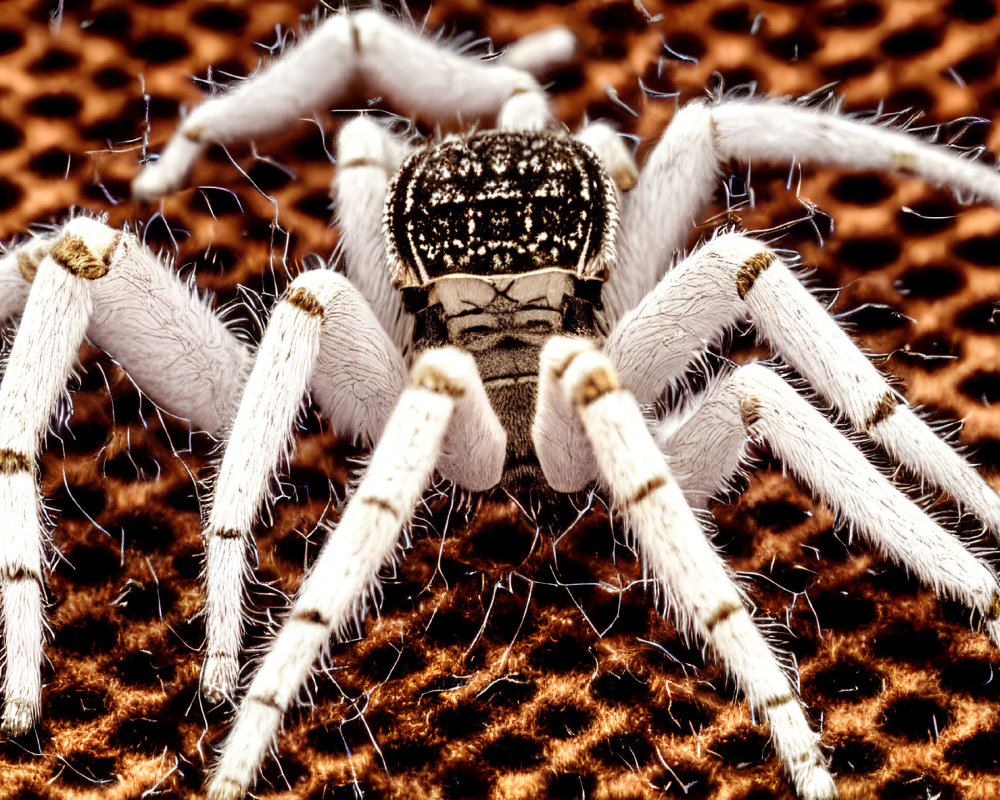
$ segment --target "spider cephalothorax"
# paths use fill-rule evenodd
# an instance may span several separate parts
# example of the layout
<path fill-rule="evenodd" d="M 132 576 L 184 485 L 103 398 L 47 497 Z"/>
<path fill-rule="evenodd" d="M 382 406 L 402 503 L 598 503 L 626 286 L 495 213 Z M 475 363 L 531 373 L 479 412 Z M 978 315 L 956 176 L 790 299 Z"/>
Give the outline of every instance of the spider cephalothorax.
<path fill-rule="evenodd" d="M 407 158 L 409 144 L 364 116 L 342 126 L 334 186 L 344 274 L 320 268 L 297 276 L 277 304 L 255 355 L 134 236 L 81 216 L 0 259 L 0 317 L 21 315 L 0 392 L 0 572 L 6 640 L 4 729 L 15 734 L 29 730 L 40 710 L 42 530 L 32 464 L 85 335 L 113 355 L 144 391 L 171 411 L 227 439 L 204 529 L 207 644 L 200 688 L 209 701 L 232 699 L 237 691 L 253 528 L 291 444 L 292 427 L 307 392 L 338 435 L 376 444 L 362 477 L 246 691 L 208 787 L 211 800 L 245 795 L 320 652 L 347 629 L 397 554 L 398 541 L 435 472 L 471 493 L 544 481 L 553 495 L 599 485 L 627 525 L 650 581 L 683 634 L 712 650 L 764 722 L 796 793 L 806 800 L 829 800 L 837 790 L 819 738 L 778 655 L 758 629 L 737 585 L 693 513 L 728 484 L 760 441 L 877 551 L 971 611 L 995 645 L 1000 642 L 1000 587 L 991 566 L 896 489 L 843 434 L 766 364 L 728 365 L 681 409 L 663 399 L 731 328 L 745 319 L 845 422 L 928 485 L 950 494 L 994 535 L 1000 534 L 1000 500 L 974 469 L 918 417 L 767 244 L 736 231 L 718 234 L 681 259 L 690 230 L 717 188 L 717 165 L 730 160 L 780 161 L 792 154 L 803 163 L 906 171 L 1000 205 L 1000 179 L 994 171 L 891 129 L 789 101 L 728 96 L 680 107 L 638 173 L 630 153 L 607 125 L 587 124 L 571 138 L 555 119 L 534 74 L 573 55 L 568 32 L 554 29 L 521 41 L 489 63 L 456 54 L 375 10 L 334 16 L 255 77 L 197 107 L 131 187 L 145 201 L 180 189 L 205 146 L 266 137 L 328 107 L 352 89 L 382 96 L 408 115 L 444 121 L 491 119 L 497 128 L 435 144 Z"/>

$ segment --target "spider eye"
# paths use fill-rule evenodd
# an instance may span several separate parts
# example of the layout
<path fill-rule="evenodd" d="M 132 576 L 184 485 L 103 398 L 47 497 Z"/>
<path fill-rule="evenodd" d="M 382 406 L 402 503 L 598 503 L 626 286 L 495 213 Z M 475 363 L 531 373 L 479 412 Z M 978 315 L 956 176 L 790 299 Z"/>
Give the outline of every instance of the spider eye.
<path fill-rule="evenodd" d="M 419 151 L 405 161 L 389 188 L 385 209 L 385 228 L 393 269 L 393 282 L 399 289 L 426 285 L 446 275 L 484 276 L 527 273 L 545 269 L 561 269 L 582 278 L 603 279 L 612 254 L 617 200 L 615 186 L 590 148 L 572 138 L 536 132 L 487 131 Z"/>

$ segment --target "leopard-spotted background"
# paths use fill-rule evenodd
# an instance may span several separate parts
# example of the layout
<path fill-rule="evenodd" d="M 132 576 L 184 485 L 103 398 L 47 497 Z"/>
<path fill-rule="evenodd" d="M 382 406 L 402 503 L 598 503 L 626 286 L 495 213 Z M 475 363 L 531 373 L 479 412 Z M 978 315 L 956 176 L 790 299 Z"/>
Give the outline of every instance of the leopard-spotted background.
<path fill-rule="evenodd" d="M 561 508 L 555 534 L 537 532 L 516 510 L 494 502 L 466 517 L 436 495 L 401 567 L 385 584 L 381 612 L 367 619 L 364 638 L 334 648 L 334 669 L 316 679 L 313 708 L 293 713 L 258 790 L 266 798 L 430 797 L 435 798 L 786 798 L 790 792 L 766 739 L 714 664 L 706 664 L 652 608 L 620 529 L 594 510 L 569 530 L 573 510 Z M 41 481 L 60 553 L 48 582 L 52 633 L 41 724 L 21 740 L 0 742 L 0 798 L 198 797 L 207 758 L 227 727 L 228 710 L 204 708 L 197 694 L 201 625 L 199 506 L 191 475 L 204 476 L 213 443 L 156 413 L 108 358 L 85 348 L 73 415 L 46 442 Z M 311 252 L 328 254 L 336 242 L 325 193 L 332 171 L 318 126 L 308 124 L 265 149 L 282 167 L 234 152 L 259 192 L 220 149 L 199 165 L 195 181 L 210 188 L 186 191 L 155 208 L 131 204 L 127 188 L 146 147 L 161 148 L 184 105 L 201 96 L 192 76 L 224 82 L 248 73 L 312 4 L 150 0 L 67 2 L 58 29 L 50 20 L 56 2 L 0 2 L 0 237 L 7 242 L 30 225 L 60 220 L 73 205 L 107 212 L 115 225 L 143 219 L 149 244 L 179 249 L 178 262 L 225 305 L 243 284 L 271 299 Z M 778 639 L 798 658 L 804 698 L 831 751 L 844 798 L 985 798 L 1000 794 L 1000 657 L 957 605 L 939 602 L 898 569 L 881 563 L 832 527 L 832 516 L 767 463 L 735 504 L 717 508 L 717 542 L 747 581 L 761 614 L 791 625 Z M 972 115 L 997 123 L 1000 14 L 991 2 L 672 2 L 638 4 L 602 0 L 543 5 L 455 0 L 431 7 L 429 24 L 503 43 L 550 24 L 569 24 L 580 37 L 579 58 L 552 78 L 556 110 L 569 124 L 602 116 L 644 139 L 640 158 L 674 112 L 674 102 L 651 93 L 700 97 L 719 72 L 728 88 L 754 81 L 761 92 L 801 95 L 836 80 L 848 111 L 920 109 L 930 124 Z M 962 207 L 948 193 L 902 177 L 755 168 L 751 184 L 757 205 L 737 212 L 748 230 L 786 226 L 782 246 L 800 249 L 839 312 L 847 312 L 861 340 L 937 420 L 965 420 L 962 440 L 996 486 L 1000 480 L 1000 341 L 993 304 L 1000 298 L 1000 212 L 980 206 Z M 279 611 L 321 542 L 317 519 L 334 519 L 352 451 L 307 415 L 284 499 L 260 531 L 259 609 Z M 963 145 L 1000 150 L 1000 126 L 950 126 Z M 728 218 L 721 202 L 691 242 Z M 734 168 L 729 189 L 741 193 L 747 170 Z M 321 122 L 335 132 L 340 114 Z"/>

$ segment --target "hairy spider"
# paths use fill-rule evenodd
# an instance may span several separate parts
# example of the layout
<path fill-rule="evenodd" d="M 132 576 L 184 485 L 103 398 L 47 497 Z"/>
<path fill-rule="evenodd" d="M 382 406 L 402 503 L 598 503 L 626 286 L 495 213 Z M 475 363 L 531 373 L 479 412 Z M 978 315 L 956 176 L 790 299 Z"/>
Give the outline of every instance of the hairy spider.
<path fill-rule="evenodd" d="M 320 270 L 300 274 L 276 307 L 254 361 L 205 305 L 183 287 L 131 236 L 84 217 L 11 252 L 0 266 L 4 318 L 21 313 L 0 396 L 7 437 L 0 445 L 5 530 L 13 532 L 3 555 L 6 650 L 4 727 L 17 734 L 38 718 L 42 554 L 33 472 L 36 451 L 84 335 L 113 355 L 152 399 L 200 428 L 224 434 L 226 442 L 206 526 L 207 643 L 201 688 L 211 701 L 232 697 L 237 684 L 249 537 L 307 391 L 340 435 L 378 442 L 365 473 L 243 700 L 209 787 L 210 798 L 242 796 L 251 784 L 283 717 L 333 632 L 342 633 L 364 606 L 434 472 L 474 493 L 501 485 L 515 494 L 543 482 L 555 492 L 576 492 L 598 481 L 629 526 L 648 578 L 685 635 L 709 646 L 764 720 L 797 794 L 809 799 L 836 795 L 829 770 L 789 675 L 755 625 L 732 578 L 691 511 L 728 486 L 754 441 L 762 441 L 858 533 L 937 591 L 979 613 L 994 644 L 1000 635 L 1000 597 L 991 568 L 892 487 L 841 434 L 770 369 L 758 364 L 723 370 L 702 393 L 646 421 L 640 412 L 683 382 L 687 369 L 735 323 L 749 317 L 762 339 L 846 420 L 928 484 L 951 494 L 995 533 L 1000 529 L 1000 503 L 990 488 L 906 406 L 767 244 L 733 230 L 714 237 L 668 271 L 717 184 L 717 164 L 731 159 L 898 169 L 1000 204 L 1000 178 L 992 171 L 888 128 L 845 118 L 832 110 L 756 97 L 689 104 L 679 111 L 639 173 L 612 130 L 590 123 L 572 138 L 558 125 L 533 74 L 570 57 L 573 45 L 559 29 L 517 43 L 499 63 L 482 64 L 424 40 L 377 11 L 333 16 L 305 41 L 245 84 L 200 106 L 132 187 L 145 200 L 178 190 L 206 143 L 254 140 L 279 132 L 299 118 L 335 104 L 344 87 L 386 98 L 405 113 L 436 120 L 496 118 L 497 127 L 415 149 L 366 117 L 346 124 L 338 137 L 336 195 L 346 275 Z"/>

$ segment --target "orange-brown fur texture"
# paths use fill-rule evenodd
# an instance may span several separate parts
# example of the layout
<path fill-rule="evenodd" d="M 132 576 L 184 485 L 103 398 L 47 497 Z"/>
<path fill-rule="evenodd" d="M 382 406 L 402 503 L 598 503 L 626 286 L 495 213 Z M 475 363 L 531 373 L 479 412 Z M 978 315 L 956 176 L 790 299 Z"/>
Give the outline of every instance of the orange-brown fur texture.
<path fill-rule="evenodd" d="M 653 607 L 620 526 L 593 510 L 564 534 L 575 514 L 563 506 L 556 531 L 539 534 L 514 507 L 492 502 L 465 517 L 438 495 L 430 500 L 405 561 L 385 583 L 380 612 L 368 614 L 362 639 L 333 647 L 334 668 L 317 678 L 311 707 L 292 713 L 257 793 L 268 798 L 425 797 L 434 798 L 787 798 L 790 790 L 760 728 L 714 664 L 685 643 Z M 207 476 L 213 443 L 158 415 L 107 356 L 85 347 L 72 416 L 45 443 L 41 482 L 59 553 L 48 581 L 51 629 L 42 722 L 21 740 L 0 742 L 0 798 L 199 797 L 206 762 L 227 728 L 228 710 L 205 708 L 197 693 L 202 636 L 198 479 Z M 233 189 L 188 189 L 153 209 L 127 199 L 146 135 L 153 150 L 163 146 L 183 107 L 201 96 L 190 75 L 247 75 L 275 39 L 275 24 L 294 29 L 311 2 L 68 1 L 58 31 L 48 21 L 56 2 L 6 0 L 0 14 L 0 237 L 7 241 L 33 224 L 59 221 L 73 205 L 109 212 L 112 224 L 149 219 L 144 235 L 153 247 L 179 248 L 177 262 L 223 305 L 245 284 L 270 303 L 310 252 L 331 253 L 338 235 L 328 224 L 326 189 L 332 173 L 318 127 L 309 123 L 263 150 L 294 171 L 295 179 L 246 153 L 232 153 L 273 205 L 217 150 L 196 169 L 197 184 Z M 957 605 L 939 602 L 900 570 L 873 557 L 771 462 L 765 462 L 738 501 L 716 507 L 716 541 L 746 581 L 761 616 L 790 624 L 777 640 L 798 659 L 803 696 L 829 744 L 842 798 L 986 798 L 1000 795 L 1000 657 Z M 433 6 L 429 24 L 489 37 L 499 45 L 550 24 L 570 24 L 580 37 L 580 56 L 551 80 L 556 110 L 571 125 L 602 116 L 645 139 L 640 158 L 673 114 L 674 101 L 645 97 L 639 87 L 699 98 L 718 71 L 729 88 L 755 80 L 759 91 L 799 95 L 836 80 L 848 111 L 921 109 L 928 124 L 976 114 L 995 124 L 969 128 L 960 143 L 1000 150 L 997 120 L 1000 14 L 982 1 L 778 3 L 645 1 L 652 23 L 628 0 L 541 5 L 454 0 Z M 949 194 L 903 177 L 779 169 L 753 171 L 754 206 L 727 215 L 722 201 L 692 235 L 692 244 L 727 218 L 751 230 L 785 226 L 781 246 L 799 249 L 838 311 L 849 311 L 859 339 L 936 419 L 965 419 L 961 440 L 996 486 L 1000 456 L 1000 339 L 993 308 L 1000 295 L 1000 211 L 959 205 Z M 307 413 L 283 498 L 259 530 L 258 610 L 279 613 L 320 544 L 319 518 L 335 519 L 353 452 Z M 264 624 L 252 626 L 249 644 L 260 646 Z M 737 335 L 739 352 L 753 352 L 750 338 Z M 697 63 L 670 58 L 665 42 Z M 608 99 L 608 86 L 639 116 Z M 321 120 L 332 133 L 343 114 Z"/>

